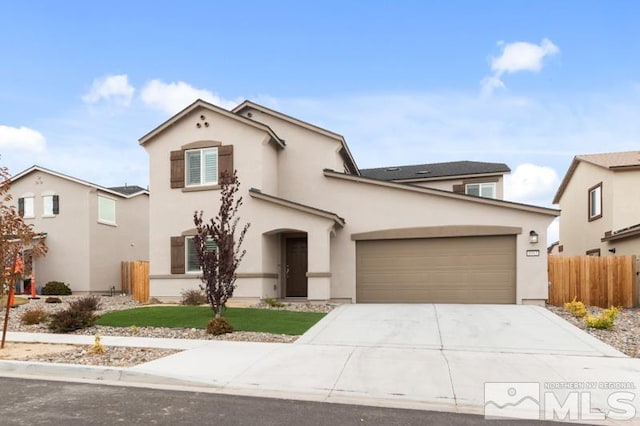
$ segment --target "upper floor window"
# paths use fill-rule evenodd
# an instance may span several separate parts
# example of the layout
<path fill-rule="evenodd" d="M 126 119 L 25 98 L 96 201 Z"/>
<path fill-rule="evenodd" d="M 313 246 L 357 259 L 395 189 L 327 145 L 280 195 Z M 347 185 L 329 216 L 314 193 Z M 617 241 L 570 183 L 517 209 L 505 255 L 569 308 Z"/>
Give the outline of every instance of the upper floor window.
<path fill-rule="evenodd" d="M 206 148 L 204 149 L 186 150 L 185 155 L 186 186 L 206 185 L 216 185 L 218 182 L 218 148 Z"/>
<path fill-rule="evenodd" d="M 596 185 L 588 190 L 588 220 L 591 221 L 598 219 L 602 217 L 602 181 Z"/>
<path fill-rule="evenodd" d="M 107 224 L 116 225 L 116 200 L 102 196 L 98 196 L 98 222 Z"/>
<path fill-rule="evenodd" d="M 48 217 L 52 217 L 59 214 L 59 195 L 42 195 L 43 203 L 43 216 Z"/>
<path fill-rule="evenodd" d="M 496 198 L 496 185 L 494 181 L 489 183 L 474 183 L 466 184 L 465 189 L 465 194 L 471 195 L 488 198 Z"/>
<path fill-rule="evenodd" d="M 33 194 L 28 196 L 20 197 L 18 200 L 18 211 L 20 215 L 24 218 L 35 218 L 34 198 Z"/>

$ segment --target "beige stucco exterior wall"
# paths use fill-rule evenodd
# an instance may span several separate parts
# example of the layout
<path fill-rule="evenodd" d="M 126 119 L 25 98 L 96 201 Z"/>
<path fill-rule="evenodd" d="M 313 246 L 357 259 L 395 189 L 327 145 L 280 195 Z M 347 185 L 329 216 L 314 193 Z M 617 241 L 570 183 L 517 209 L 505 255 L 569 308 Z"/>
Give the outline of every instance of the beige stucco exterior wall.
<path fill-rule="evenodd" d="M 91 291 L 105 293 L 114 286 L 117 292 L 121 290 L 121 261 L 148 260 L 149 244 L 148 216 L 149 212 L 149 195 L 143 194 L 127 199 L 123 198 L 98 190 L 91 191 L 89 220 L 90 226 L 90 253 L 89 278 Z M 98 221 L 98 194 L 116 201 L 116 225 L 105 224 Z"/>
<path fill-rule="evenodd" d="M 494 225 L 522 227 L 522 233 L 516 237 L 517 253 L 517 299 L 519 304 L 524 299 L 547 299 L 546 254 L 546 231 L 553 218 L 551 216 L 468 202 L 439 196 L 416 193 L 366 184 L 344 181 L 327 177 L 326 190 L 321 194 L 330 194 L 331 200 L 326 197 L 323 202 L 331 204 L 337 213 L 345 216 L 346 222 L 344 229 L 338 231 L 332 246 L 332 297 L 355 299 L 355 242 L 351 240 L 351 234 L 379 230 L 418 227 L 454 225 Z M 540 243 L 533 245 L 528 242 L 529 230 L 535 230 L 539 235 Z M 536 249 L 540 251 L 539 257 L 526 257 L 527 249 Z M 352 199 L 357 199 L 358 203 L 353 203 Z"/>
<path fill-rule="evenodd" d="M 241 219 L 252 218 L 252 202 L 246 194 L 249 188 L 267 188 L 277 192 L 278 149 L 269 141 L 267 133 L 206 109 L 198 108 L 144 146 L 149 154 L 150 186 L 151 191 L 149 217 L 150 241 L 150 292 L 157 297 L 174 297 L 184 290 L 198 287 L 197 274 L 186 274 L 182 276 L 170 276 L 170 236 L 180 236 L 184 232 L 194 228 L 193 215 L 195 211 L 204 211 L 205 218 L 214 217 L 219 208 L 220 190 L 190 191 L 170 188 L 170 152 L 192 142 L 208 140 L 220 142 L 224 145 L 234 145 L 233 159 L 234 167 L 237 171 L 245 204 L 241 209 Z M 252 228 L 252 236 L 248 237 L 244 245 L 248 254 L 242 264 L 241 273 L 262 273 L 262 238 L 256 238 Z M 197 128 L 196 123 L 202 123 L 201 114 L 211 126 Z M 253 279 L 251 286 L 258 290 L 262 287 L 262 283 Z"/>
<path fill-rule="evenodd" d="M 561 198 L 559 203 L 562 213 L 560 217 L 560 244 L 564 247 L 560 255 L 571 256 L 585 255 L 587 250 L 600 249 L 603 256 L 608 254 L 608 243 L 600 241 L 606 231 L 612 230 L 613 222 L 613 203 L 615 188 L 613 184 L 613 172 L 603 168 L 581 161 L 578 165 L 572 177 Z M 602 181 L 602 218 L 588 222 L 588 190 Z"/>
<path fill-rule="evenodd" d="M 89 188 L 68 180 L 42 172 L 36 171 L 13 183 L 10 190 L 16 208 L 18 204 L 18 198 L 30 194 L 34 195 L 35 219 L 25 219 L 26 224 L 33 224 L 35 231 L 47 233 L 46 242 L 48 249 L 48 255 L 35 261 L 36 286 L 43 286 L 50 281 L 62 281 L 68 284 L 73 291 L 89 291 L 89 221 L 88 217 L 89 205 Z M 43 217 L 43 195 L 59 195 L 60 213 L 53 217 Z"/>

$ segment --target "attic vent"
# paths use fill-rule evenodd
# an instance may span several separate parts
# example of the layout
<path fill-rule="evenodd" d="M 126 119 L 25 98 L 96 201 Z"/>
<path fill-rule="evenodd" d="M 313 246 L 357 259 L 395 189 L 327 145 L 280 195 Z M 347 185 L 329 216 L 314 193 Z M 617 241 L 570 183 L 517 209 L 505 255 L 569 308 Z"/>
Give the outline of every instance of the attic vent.
<path fill-rule="evenodd" d="M 391 168 L 387 168 L 386 171 L 398 171 L 401 169 L 398 167 L 389 167 Z"/>
<path fill-rule="evenodd" d="M 429 174 L 432 172 L 428 170 L 421 170 L 416 173 L 418 174 Z"/>

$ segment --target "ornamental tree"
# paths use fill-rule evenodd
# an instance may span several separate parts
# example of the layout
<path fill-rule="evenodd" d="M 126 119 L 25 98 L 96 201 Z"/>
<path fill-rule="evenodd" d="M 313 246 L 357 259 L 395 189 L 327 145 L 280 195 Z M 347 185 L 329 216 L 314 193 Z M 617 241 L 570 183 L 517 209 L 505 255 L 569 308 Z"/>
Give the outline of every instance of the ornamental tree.
<path fill-rule="evenodd" d="M 10 186 L 10 175 L 6 167 L 0 167 L 0 260 L 2 267 L 1 295 L 6 297 L 7 301 L 0 348 L 4 348 L 9 317 L 10 307 L 10 301 L 14 292 L 15 283 L 22 278 L 23 269 L 18 265 L 23 261 L 19 258 L 28 250 L 32 259 L 46 254 L 47 248 L 43 240 L 37 239 L 32 224 L 26 224 L 15 206 L 11 203 L 12 197 L 9 192 Z"/>
<path fill-rule="evenodd" d="M 247 250 L 240 249 L 250 224 L 246 224 L 238 231 L 239 220 L 238 211 L 242 203 L 242 197 L 236 198 L 239 186 L 236 170 L 232 173 L 225 171 L 221 174 L 220 185 L 221 185 L 220 206 L 217 216 L 207 222 L 204 221 L 202 211 L 194 213 L 194 221 L 197 232 L 193 239 L 194 244 L 202 272 L 201 278 L 202 282 L 201 287 L 217 319 L 221 317 L 227 300 L 232 297 L 236 284 L 236 271 Z"/>

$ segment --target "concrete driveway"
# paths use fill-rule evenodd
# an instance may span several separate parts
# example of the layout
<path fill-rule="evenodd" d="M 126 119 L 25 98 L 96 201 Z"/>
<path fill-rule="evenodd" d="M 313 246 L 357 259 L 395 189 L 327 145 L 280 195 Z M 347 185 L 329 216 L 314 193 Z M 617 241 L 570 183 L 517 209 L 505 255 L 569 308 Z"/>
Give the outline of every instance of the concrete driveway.
<path fill-rule="evenodd" d="M 543 307 L 523 305 L 473 305 L 451 304 L 359 304 L 341 306 L 333 311 L 306 333 L 295 344 L 393 348 L 408 348 L 486 352 L 623 357 L 623 354 L 558 317 Z"/>

